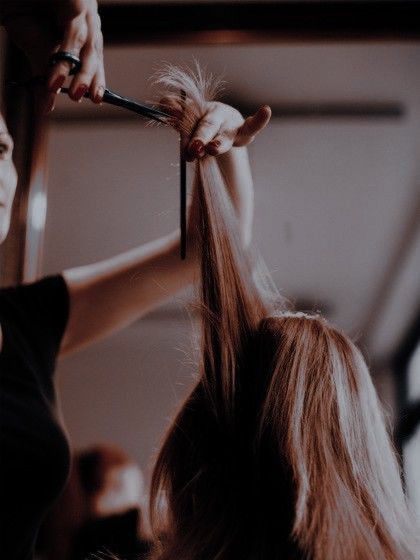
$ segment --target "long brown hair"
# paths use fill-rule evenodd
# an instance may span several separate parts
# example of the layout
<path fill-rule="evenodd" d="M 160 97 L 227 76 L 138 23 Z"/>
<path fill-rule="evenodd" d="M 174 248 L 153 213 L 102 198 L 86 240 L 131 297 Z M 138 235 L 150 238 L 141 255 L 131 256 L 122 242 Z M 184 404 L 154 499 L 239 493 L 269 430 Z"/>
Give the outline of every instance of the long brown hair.
<path fill-rule="evenodd" d="M 197 235 L 201 254 L 201 349 L 198 381 L 170 427 L 156 462 L 151 487 L 151 521 L 156 540 L 154 557 L 159 560 L 265 560 L 303 558 L 318 560 L 405 560 L 416 558 L 414 527 L 403 493 L 398 465 L 369 373 L 361 353 L 349 339 L 319 316 L 285 311 L 282 303 L 275 307 L 271 281 L 265 283 L 243 246 L 234 210 L 216 160 L 210 156 L 196 162 L 195 185 L 199 198 L 200 216 Z M 205 102 L 213 89 L 198 68 L 196 73 L 168 66 L 159 77 L 168 97 L 177 98 L 183 89 L 189 100 L 185 129 L 190 133 L 203 112 Z"/>

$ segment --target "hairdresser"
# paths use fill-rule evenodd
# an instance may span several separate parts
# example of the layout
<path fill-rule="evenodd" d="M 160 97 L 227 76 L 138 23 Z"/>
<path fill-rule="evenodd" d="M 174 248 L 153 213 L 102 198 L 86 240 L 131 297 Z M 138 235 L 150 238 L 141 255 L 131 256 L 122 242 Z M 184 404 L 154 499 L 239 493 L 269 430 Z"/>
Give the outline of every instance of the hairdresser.
<path fill-rule="evenodd" d="M 179 259 L 179 231 L 104 261 L 72 269 L 36 282 L 0 290 L 0 537 L 0 558 L 10 560 L 32 560 L 35 542 L 42 517 L 63 489 L 68 475 L 70 456 L 68 442 L 57 416 L 53 373 L 57 357 L 93 343 L 125 327 L 194 280 L 198 264 L 198 248 L 195 244 L 196 197 L 193 192 L 188 229 L 188 253 L 185 262 Z M 96 101 L 100 100 L 104 83 L 101 34 L 96 2 L 88 0 L 52 2 L 19 2 L 15 0 L 0 4 L 4 26 L 11 36 L 30 57 L 34 74 L 47 68 L 51 52 L 66 50 L 81 58 L 81 72 L 71 79 L 72 98 L 76 101 L 87 88 Z M 269 108 L 261 108 L 255 115 L 244 120 L 238 111 L 222 103 L 212 102 L 206 106 L 194 132 L 184 139 L 185 153 L 189 160 L 214 155 L 227 179 L 244 238 L 249 238 L 252 218 L 252 180 L 245 147 L 271 118 Z M 0 241 L 4 241 L 9 229 L 12 204 L 17 183 L 17 174 L 13 162 L 13 141 L 0 114 Z M 63 63 L 52 68 L 48 77 L 48 91 L 43 91 L 46 102 L 51 109 L 55 93 L 69 72 L 69 64 Z"/>

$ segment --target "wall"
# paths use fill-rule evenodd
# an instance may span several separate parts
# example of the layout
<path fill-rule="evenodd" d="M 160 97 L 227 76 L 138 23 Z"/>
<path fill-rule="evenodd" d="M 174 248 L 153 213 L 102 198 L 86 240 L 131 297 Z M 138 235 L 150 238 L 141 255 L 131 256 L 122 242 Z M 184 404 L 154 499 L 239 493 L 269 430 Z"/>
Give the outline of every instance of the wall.
<path fill-rule="evenodd" d="M 407 109 L 402 119 L 380 120 L 275 120 L 250 149 L 256 189 L 255 238 L 281 291 L 292 299 L 302 299 L 330 309 L 330 317 L 359 340 L 365 317 L 395 250 L 418 191 L 419 76 L 413 71 L 420 59 L 420 49 L 413 45 L 331 45 L 325 46 L 199 47 L 193 53 L 215 73 L 224 73 L 229 78 L 231 93 L 255 106 L 266 100 L 273 104 L 294 101 L 398 101 Z M 54 120 L 50 136 L 50 173 L 44 267 L 45 274 L 103 258 L 171 231 L 178 223 L 178 157 L 176 136 L 162 128 L 144 127 L 140 120 L 102 122 L 100 108 L 95 108 L 94 119 L 82 121 L 88 105 L 75 106 L 63 97 L 57 110 L 63 120 Z M 159 314 L 143 319 L 117 336 L 61 362 L 58 375 L 63 411 L 73 444 L 77 447 L 105 439 L 121 443 L 146 470 L 180 398 L 190 387 L 194 370 L 191 358 L 191 326 L 179 306 L 172 304 Z M 191 60 L 191 48 L 110 49 L 106 54 L 108 83 L 118 91 L 147 100 L 145 84 L 159 60 Z M 382 345 L 388 353 L 396 343 L 401 325 L 405 326 L 419 282 L 410 268 L 404 296 L 386 323 L 392 335 Z M 393 394 L 389 379 L 382 376 L 377 382 L 391 407 Z M 382 357 L 377 350 L 368 351 L 371 362 Z"/>

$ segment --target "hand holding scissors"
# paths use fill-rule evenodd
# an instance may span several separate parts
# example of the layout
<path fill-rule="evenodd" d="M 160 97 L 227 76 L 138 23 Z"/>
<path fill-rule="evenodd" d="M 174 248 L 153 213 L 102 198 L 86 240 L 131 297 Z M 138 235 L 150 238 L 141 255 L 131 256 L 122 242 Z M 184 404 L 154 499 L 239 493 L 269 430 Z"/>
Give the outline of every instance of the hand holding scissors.
<path fill-rule="evenodd" d="M 103 52 L 103 39 L 100 19 L 96 0 L 28 0 L 1 0 L 0 5 L 0 16 L 11 38 L 26 54 L 31 64 L 33 74 L 37 76 L 47 74 L 45 98 L 44 105 L 47 112 L 53 109 L 57 92 L 63 85 L 68 76 L 72 76 L 69 85 L 69 97 L 75 101 L 80 100 L 87 91 L 95 103 L 101 102 L 105 88 L 105 78 Z M 56 60 L 56 64 L 47 68 L 49 57 L 57 52 L 65 52 L 69 56 L 65 59 Z M 79 60 L 78 72 L 71 74 L 75 64 L 70 57 Z"/>

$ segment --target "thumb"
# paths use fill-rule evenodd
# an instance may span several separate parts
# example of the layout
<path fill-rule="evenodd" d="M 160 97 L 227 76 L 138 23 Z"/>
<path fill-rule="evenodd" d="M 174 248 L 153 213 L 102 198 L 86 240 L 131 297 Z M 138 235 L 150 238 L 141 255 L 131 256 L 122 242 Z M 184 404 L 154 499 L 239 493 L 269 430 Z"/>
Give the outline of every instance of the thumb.
<path fill-rule="evenodd" d="M 255 135 L 265 128 L 270 121 L 272 113 L 271 108 L 267 105 L 262 105 L 254 115 L 247 117 L 242 126 L 238 129 L 234 144 L 234 146 L 242 146 L 248 144 L 253 141 Z"/>

